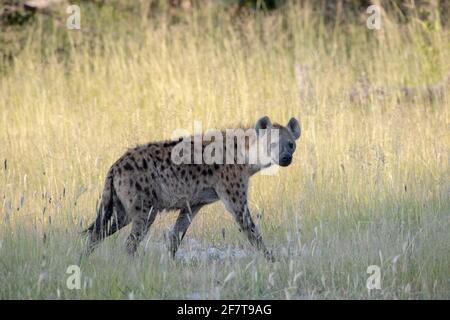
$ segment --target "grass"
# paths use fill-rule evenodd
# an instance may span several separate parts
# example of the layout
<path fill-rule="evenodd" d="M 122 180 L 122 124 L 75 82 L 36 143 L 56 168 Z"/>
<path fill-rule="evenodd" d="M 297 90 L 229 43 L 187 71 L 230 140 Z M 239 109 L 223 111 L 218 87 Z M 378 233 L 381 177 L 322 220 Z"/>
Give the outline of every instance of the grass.
<path fill-rule="evenodd" d="M 402 99 L 398 89 L 402 86 L 422 87 L 441 81 L 450 70 L 449 32 L 438 23 L 427 24 L 416 18 L 405 24 L 397 24 L 391 15 L 384 15 L 381 31 L 366 30 L 364 13 L 354 21 L 335 24 L 326 23 L 310 7 L 291 4 L 277 12 L 233 20 L 214 5 L 175 17 L 165 13 L 153 19 L 126 19 L 106 7 L 100 11 L 82 10 L 82 31 L 64 30 L 41 18 L 28 31 L 23 50 L 0 76 L 0 158 L 1 162 L 0 289 L 1 299 L 114 298 L 152 298 L 377 299 L 450 299 L 449 96 L 448 85 L 442 98 L 431 101 L 421 97 Z M 277 263 L 269 263 L 250 247 L 220 203 L 204 208 L 191 226 L 181 250 L 199 252 L 213 246 L 223 251 L 241 248 L 245 255 L 240 258 L 213 259 L 198 255 L 198 259 L 171 259 L 162 247 L 164 230 L 175 220 L 175 212 L 158 217 L 136 258 L 128 258 L 123 247 L 128 228 L 104 242 L 90 258 L 82 262 L 82 290 L 69 290 L 66 285 L 68 265 L 76 264 L 84 242 L 78 233 L 92 220 L 107 169 L 129 146 L 170 137 L 176 128 L 193 129 L 193 121 L 202 121 L 203 129 L 232 127 L 242 123 L 251 124 L 266 113 L 272 120 L 286 123 L 292 115 L 301 119 L 303 130 L 292 165 L 273 176 L 258 175 L 251 180 L 250 199 L 252 212 L 258 219 L 266 242 L 278 257 Z M 351 103 L 346 95 L 363 73 L 373 85 L 388 88 L 394 93 L 382 99 L 372 97 L 360 103 Z M 367 291 L 368 265 L 378 265 L 381 269 L 381 290 Z M 308 65 L 310 94 L 301 98 L 302 85 L 296 70 Z M 195 239 L 200 245 L 191 247 L 188 239 Z"/>

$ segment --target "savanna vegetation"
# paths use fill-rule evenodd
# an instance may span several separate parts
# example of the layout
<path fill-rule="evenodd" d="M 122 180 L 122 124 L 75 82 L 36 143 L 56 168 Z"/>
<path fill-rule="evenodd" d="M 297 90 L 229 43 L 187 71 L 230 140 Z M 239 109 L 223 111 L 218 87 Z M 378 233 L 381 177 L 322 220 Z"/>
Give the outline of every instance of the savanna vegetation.
<path fill-rule="evenodd" d="M 450 33 L 439 2 L 428 1 L 421 8 L 410 6 L 406 12 L 393 1 L 381 2 L 381 29 L 368 29 L 366 6 L 328 8 L 327 2 L 287 1 L 273 7 L 236 5 L 228 1 L 196 2 L 183 6 L 162 1 L 76 1 L 81 10 L 81 30 L 67 30 L 65 6 L 48 13 L 33 12 L 26 20 L 2 20 L 0 42 L 0 299 L 206 298 L 295 299 L 450 299 L 450 213 L 449 144 Z M 164 245 L 164 233 L 177 217 L 172 211 L 158 217 L 136 258 L 129 258 L 124 248 L 127 228 L 104 242 L 89 258 L 81 261 L 81 290 L 71 290 L 66 286 L 68 266 L 77 265 L 85 240 L 80 233 L 93 219 L 107 169 L 129 146 L 170 137 L 177 128 L 193 130 L 194 121 L 201 121 L 204 129 L 252 125 L 262 114 L 285 124 L 292 115 L 301 120 L 303 130 L 292 165 L 273 175 L 257 175 L 251 180 L 250 205 L 268 246 L 275 252 L 278 262 L 270 263 L 249 245 L 221 204 L 205 207 L 193 223 L 175 259 L 171 259 Z M 381 289 L 367 290 L 368 266 L 380 266 Z"/>

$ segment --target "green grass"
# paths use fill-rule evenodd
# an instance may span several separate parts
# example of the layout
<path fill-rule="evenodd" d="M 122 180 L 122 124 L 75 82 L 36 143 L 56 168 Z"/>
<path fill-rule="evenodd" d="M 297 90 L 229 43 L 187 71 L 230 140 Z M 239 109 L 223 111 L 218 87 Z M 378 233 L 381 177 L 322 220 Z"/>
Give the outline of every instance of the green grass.
<path fill-rule="evenodd" d="M 364 13 L 354 21 L 335 25 L 326 24 L 312 8 L 290 5 L 278 11 L 234 20 L 213 5 L 174 17 L 165 14 L 149 19 L 124 19 L 118 11 L 82 11 L 82 31 L 68 31 L 40 18 L 28 31 L 26 45 L 0 77 L 0 153 L 1 167 L 0 266 L 0 299 L 110 298 L 171 298 L 366 299 L 448 299 L 450 295 L 449 101 L 448 86 L 440 99 L 430 101 L 421 96 L 407 100 L 401 98 L 398 88 L 409 85 L 419 88 L 441 81 L 450 70 L 449 31 L 438 24 L 431 26 L 413 18 L 408 24 L 397 24 L 391 15 L 383 16 L 382 31 L 366 30 Z M 163 246 L 163 231 L 176 219 L 173 212 L 158 217 L 136 258 L 128 258 L 123 247 L 128 228 L 103 243 L 93 255 L 81 263 L 82 276 L 88 279 L 81 290 L 68 290 L 66 268 L 77 263 L 84 242 L 79 233 L 93 218 L 107 169 L 129 146 L 170 137 L 175 128 L 193 129 L 193 121 L 202 121 L 203 128 L 229 128 L 243 123 L 251 124 L 264 114 L 285 124 L 292 115 L 300 119 L 304 128 L 292 165 L 273 176 L 256 175 L 251 181 L 250 204 L 268 246 L 273 249 L 279 261 L 270 264 L 249 245 L 221 204 L 205 207 L 193 223 L 180 249 L 199 259 L 170 259 Z M 363 72 L 373 85 L 388 88 L 394 93 L 382 99 L 372 98 L 354 105 L 346 95 Z M 312 97 L 300 100 L 296 65 L 308 65 Z M 208 259 L 200 253 L 212 246 L 246 253 L 242 258 Z M 368 292 L 366 270 L 369 265 L 381 266 L 381 289 Z M 199 244 L 190 248 L 188 239 L 195 239 Z"/>

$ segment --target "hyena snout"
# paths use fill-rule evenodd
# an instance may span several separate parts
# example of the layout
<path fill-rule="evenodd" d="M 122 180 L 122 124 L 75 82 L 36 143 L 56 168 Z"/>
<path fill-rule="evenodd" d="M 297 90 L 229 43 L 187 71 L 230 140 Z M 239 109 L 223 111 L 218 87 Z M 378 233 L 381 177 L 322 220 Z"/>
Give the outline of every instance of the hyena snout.
<path fill-rule="evenodd" d="M 281 156 L 279 163 L 279 165 L 284 167 L 290 165 L 292 161 L 292 155 L 290 154 L 285 154 Z"/>

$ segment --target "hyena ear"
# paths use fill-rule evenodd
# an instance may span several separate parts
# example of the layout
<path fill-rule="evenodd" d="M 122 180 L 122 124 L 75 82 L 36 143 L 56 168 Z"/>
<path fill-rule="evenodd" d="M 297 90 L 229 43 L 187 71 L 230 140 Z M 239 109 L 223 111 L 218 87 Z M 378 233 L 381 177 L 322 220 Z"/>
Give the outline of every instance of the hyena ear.
<path fill-rule="evenodd" d="M 260 131 L 262 129 L 269 129 L 273 126 L 272 125 L 271 121 L 268 116 L 263 116 L 265 117 L 260 118 L 257 122 L 255 126 L 255 129 L 257 133 L 258 135 Z"/>
<path fill-rule="evenodd" d="M 301 133 L 301 129 L 299 121 L 296 118 L 292 117 L 289 121 L 287 125 L 287 127 L 293 135 L 296 140 L 300 137 Z"/>

